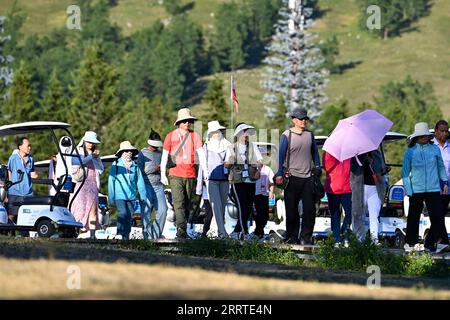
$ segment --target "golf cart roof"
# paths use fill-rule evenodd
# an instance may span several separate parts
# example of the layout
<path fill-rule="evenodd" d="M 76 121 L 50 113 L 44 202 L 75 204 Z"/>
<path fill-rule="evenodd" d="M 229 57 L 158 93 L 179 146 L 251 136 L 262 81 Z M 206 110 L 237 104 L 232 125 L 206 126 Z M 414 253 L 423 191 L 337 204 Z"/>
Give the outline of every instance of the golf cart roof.
<path fill-rule="evenodd" d="M 386 143 L 388 143 L 404 139 L 407 139 L 408 135 L 396 132 L 387 132 L 384 138 L 383 139 L 383 144 Z"/>
<path fill-rule="evenodd" d="M 383 139 L 383 144 L 389 143 L 404 139 L 407 139 L 408 136 L 405 134 L 400 133 L 396 132 L 387 132 Z M 323 146 L 325 142 L 328 137 L 326 136 L 315 136 L 316 143 L 319 148 L 323 147 Z"/>
<path fill-rule="evenodd" d="M 0 127 L 0 136 L 4 136 L 22 134 L 33 132 L 43 131 L 51 129 L 66 129 L 70 127 L 70 124 L 62 122 L 38 121 L 34 121 L 32 122 L 28 122 L 6 125 Z"/>
<path fill-rule="evenodd" d="M 47 172 L 49 167 L 50 161 L 51 160 L 44 160 L 36 162 L 35 163 L 35 170 L 38 172 Z M 110 155 L 102 156 L 101 159 L 105 167 L 108 167 L 118 158 L 113 154 Z M 136 156 L 133 158 L 135 159 L 138 157 Z"/>

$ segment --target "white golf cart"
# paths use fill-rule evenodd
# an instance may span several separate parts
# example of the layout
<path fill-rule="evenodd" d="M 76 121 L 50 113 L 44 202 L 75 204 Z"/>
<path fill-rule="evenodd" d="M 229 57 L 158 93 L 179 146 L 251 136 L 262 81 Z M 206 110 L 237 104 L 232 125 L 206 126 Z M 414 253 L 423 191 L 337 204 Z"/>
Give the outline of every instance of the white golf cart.
<path fill-rule="evenodd" d="M 71 181 L 69 177 L 67 165 L 64 159 L 65 173 L 60 178 L 56 185 L 52 179 L 34 179 L 32 184 L 40 184 L 53 186 L 55 192 L 55 196 L 41 196 L 35 195 L 28 197 L 24 197 L 19 201 L 15 202 L 13 206 L 19 206 L 17 221 L 16 223 L 6 220 L 4 215 L 0 215 L 0 230 L 7 231 L 35 231 L 39 237 L 50 237 L 56 234 L 67 237 L 75 237 L 79 229 L 83 227 L 82 223 L 76 222 L 69 209 L 76 195 L 69 204 L 70 193 L 73 189 Z M 68 129 L 70 125 L 66 123 L 58 122 L 26 122 L 22 123 L 2 126 L 0 128 L 0 136 L 22 135 L 37 132 L 50 131 L 53 140 L 59 152 L 62 153 L 54 130 L 60 130 L 64 132 L 73 143 L 74 139 Z M 9 181 L 7 169 L 3 165 L 0 187 L 0 198 L 1 202 L 0 207 L 3 207 L 7 190 L 13 185 L 21 182 L 25 173 L 18 169 L 19 181 Z M 75 148 L 72 148 L 72 152 L 63 155 L 77 158 L 81 164 L 81 159 Z M 4 209 L 0 211 L 4 213 Z"/>

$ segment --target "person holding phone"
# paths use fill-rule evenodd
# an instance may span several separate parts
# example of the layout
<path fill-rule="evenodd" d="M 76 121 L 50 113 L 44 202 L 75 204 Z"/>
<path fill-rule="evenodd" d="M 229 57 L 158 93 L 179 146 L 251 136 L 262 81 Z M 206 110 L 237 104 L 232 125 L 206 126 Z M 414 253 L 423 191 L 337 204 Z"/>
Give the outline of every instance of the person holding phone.
<path fill-rule="evenodd" d="M 71 210 L 76 220 L 83 224 L 85 230 L 89 230 L 91 238 L 95 238 L 95 230 L 99 229 L 100 227 L 98 220 L 98 194 L 100 186 L 100 175 L 104 172 L 104 167 L 100 157 L 100 152 L 97 148 L 97 144 L 100 143 L 95 132 L 91 131 L 87 131 L 81 140 L 77 147 L 85 170 L 85 182 L 81 187 L 81 183 L 77 183 L 75 191 L 72 196 L 76 195 L 72 205 Z M 81 169 L 76 158 L 72 158 L 72 175 L 77 174 Z"/>

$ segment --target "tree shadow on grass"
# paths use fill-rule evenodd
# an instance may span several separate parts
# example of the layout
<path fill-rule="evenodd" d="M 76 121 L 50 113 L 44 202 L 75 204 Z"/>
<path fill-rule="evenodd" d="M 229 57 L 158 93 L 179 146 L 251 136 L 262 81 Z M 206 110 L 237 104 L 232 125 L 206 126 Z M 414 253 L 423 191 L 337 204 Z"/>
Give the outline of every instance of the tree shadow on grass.
<path fill-rule="evenodd" d="M 341 74 L 343 74 L 347 71 L 355 68 L 359 65 L 363 63 L 362 59 L 357 61 L 352 61 L 347 63 L 341 64 L 338 66 L 340 75 Z"/>

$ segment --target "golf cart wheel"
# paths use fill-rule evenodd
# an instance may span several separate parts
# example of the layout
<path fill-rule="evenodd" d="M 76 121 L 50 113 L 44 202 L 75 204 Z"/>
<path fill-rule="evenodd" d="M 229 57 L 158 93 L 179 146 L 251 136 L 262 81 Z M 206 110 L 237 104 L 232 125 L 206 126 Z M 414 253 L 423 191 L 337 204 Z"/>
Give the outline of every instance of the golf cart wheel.
<path fill-rule="evenodd" d="M 269 234 L 269 243 L 272 245 L 276 245 L 280 244 L 282 239 L 274 232 L 273 232 Z"/>
<path fill-rule="evenodd" d="M 55 233 L 55 228 L 53 224 L 52 224 L 50 220 L 43 220 L 39 222 L 36 229 L 37 229 L 38 236 L 41 237 L 49 238 L 51 236 Z"/>
<path fill-rule="evenodd" d="M 394 242 L 395 248 L 399 248 L 400 249 L 404 247 L 405 241 L 405 236 L 401 231 L 397 230 L 394 238 Z"/>

